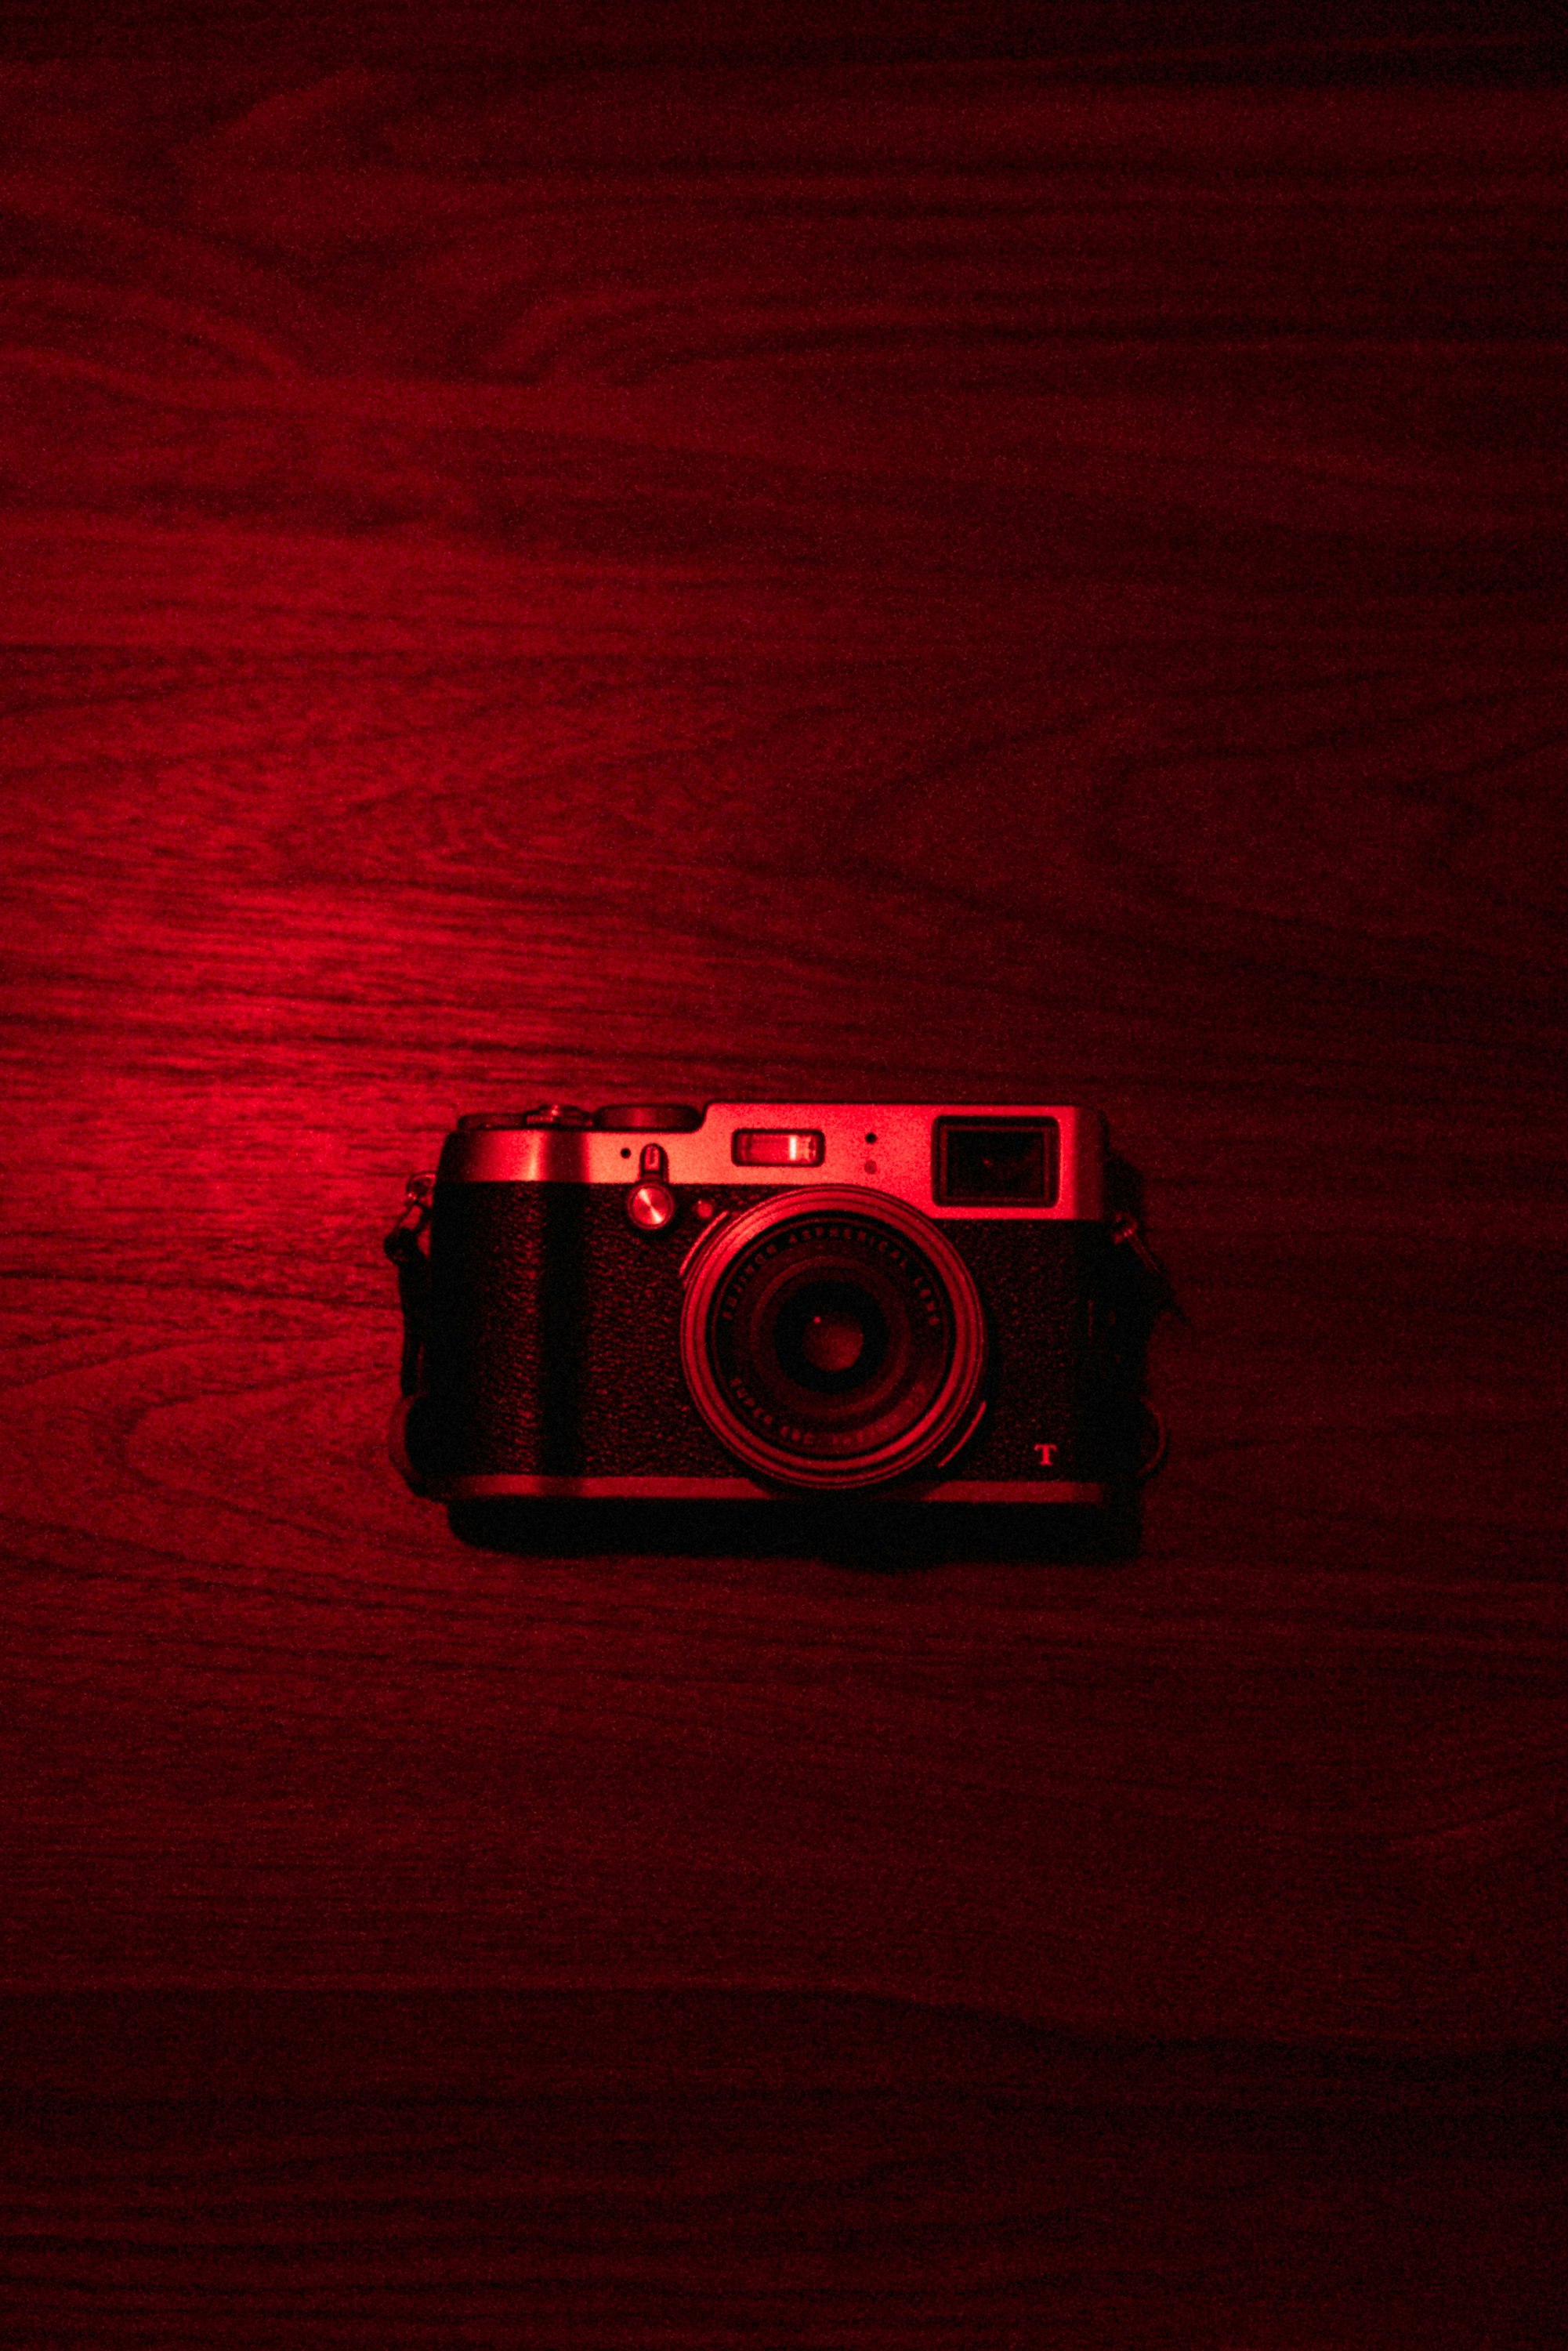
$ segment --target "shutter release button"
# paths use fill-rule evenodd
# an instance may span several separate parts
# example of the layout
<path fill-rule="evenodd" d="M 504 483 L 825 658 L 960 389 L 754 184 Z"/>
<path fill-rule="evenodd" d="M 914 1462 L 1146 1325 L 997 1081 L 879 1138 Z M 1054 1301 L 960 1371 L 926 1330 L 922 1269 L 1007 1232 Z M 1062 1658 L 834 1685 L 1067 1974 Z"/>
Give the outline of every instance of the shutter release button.
<path fill-rule="evenodd" d="M 655 1232 L 668 1226 L 674 1217 L 676 1203 L 666 1181 L 668 1167 L 666 1154 L 659 1144 L 645 1144 L 640 1157 L 640 1180 L 626 1196 L 626 1213 L 633 1226 L 645 1232 Z"/>

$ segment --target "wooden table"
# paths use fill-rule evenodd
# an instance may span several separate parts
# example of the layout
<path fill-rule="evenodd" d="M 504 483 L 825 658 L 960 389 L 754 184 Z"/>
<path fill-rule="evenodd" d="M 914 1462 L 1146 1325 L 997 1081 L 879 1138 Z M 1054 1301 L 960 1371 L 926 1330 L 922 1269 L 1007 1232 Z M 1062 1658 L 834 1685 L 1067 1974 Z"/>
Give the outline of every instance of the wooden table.
<path fill-rule="evenodd" d="M 1 2054 L 11 2345 L 236 2345 L 1530 2346 L 1563 2340 L 1563 1001 L 1564 98 L 1529 41 L 1271 41 L 1208 10 L 1201 40 L 1078 13 L 1061 37 L 805 15 L 793 33 L 591 24 L 510 49 L 495 12 L 456 12 L 425 41 L 393 10 L 295 39 L 252 15 L 36 26 L 0 78 L 7 287 L 4 360 L 5 1771 Z M 1105 1110 L 1185 1309 L 1151 1351 L 1172 1450 L 1130 1558 L 951 1558 L 876 1574 L 816 1552 L 476 1548 L 401 1489 L 383 1451 L 398 1342 L 382 1232 L 461 1110 L 668 1097 L 1083 1100 Z"/>

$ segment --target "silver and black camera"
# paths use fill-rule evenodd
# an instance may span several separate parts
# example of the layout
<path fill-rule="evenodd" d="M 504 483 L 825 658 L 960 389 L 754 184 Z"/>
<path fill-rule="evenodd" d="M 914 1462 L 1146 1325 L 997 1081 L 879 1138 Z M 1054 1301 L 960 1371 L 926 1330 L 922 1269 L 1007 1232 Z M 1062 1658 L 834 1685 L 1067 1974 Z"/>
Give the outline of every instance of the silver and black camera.
<path fill-rule="evenodd" d="M 408 1343 L 393 1452 L 414 1490 L 455 1503 L 516 1497 L 649 1499 L 695 1503 L 862 1494 L 930 1502 L 1098 1505 L 1130 1469 L 1124 1302 L 1118 1306 L 1103 1121 L 1089 1110 L 1057 1105 L 817 1102 L 565 1107 L 465 1117 L 445 1142 L 436 1176 L 411 1185 L 411 1211 L 387 1243 L 401 1263 Z"/>

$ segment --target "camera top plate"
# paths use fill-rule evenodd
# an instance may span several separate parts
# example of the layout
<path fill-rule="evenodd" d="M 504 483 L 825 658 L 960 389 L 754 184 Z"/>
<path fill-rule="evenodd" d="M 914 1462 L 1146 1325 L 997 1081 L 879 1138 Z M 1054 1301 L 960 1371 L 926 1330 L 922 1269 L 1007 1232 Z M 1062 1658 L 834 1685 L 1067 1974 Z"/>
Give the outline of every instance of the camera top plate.
<path fill-rule="evenodd" d="M 955 1102 L 901 1103 L 821 1101 L 709 1102 L 694 1126 L 685 1105 L 680 1124 L 658 1131 L 670 1186 L 677 1187 L 853 1186 L 903 1201 L 938 1220 L 1019 1218 L 1103 1221 L 1105 1212 L 1105 1129 L 1100 1113 L 1074 1105 Z M 438 1173 L 439 1183 L 553 1183 L 625 1186 L 639 1165 L 626 1134 L 654 1132 L 645 1126 L 521 1123 L 526 1113 L 502 1123 L 481 1114 L 464 1123 L 444 1143 Z"/>

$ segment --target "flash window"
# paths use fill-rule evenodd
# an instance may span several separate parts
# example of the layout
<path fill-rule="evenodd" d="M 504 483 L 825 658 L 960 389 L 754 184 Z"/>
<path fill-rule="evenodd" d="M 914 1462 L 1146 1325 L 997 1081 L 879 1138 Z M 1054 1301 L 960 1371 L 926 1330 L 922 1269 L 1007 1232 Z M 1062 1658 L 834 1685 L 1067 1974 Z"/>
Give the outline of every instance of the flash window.
<path fill-rule="evenodd" d="M 823 1161 L 826 1137 L 820 1130 L 782 1131 L 779 1130 L 737 1129 L 732 1139 L 732 1160 L 737 1165 L 793 1166 L 816 1166 Z"/>

